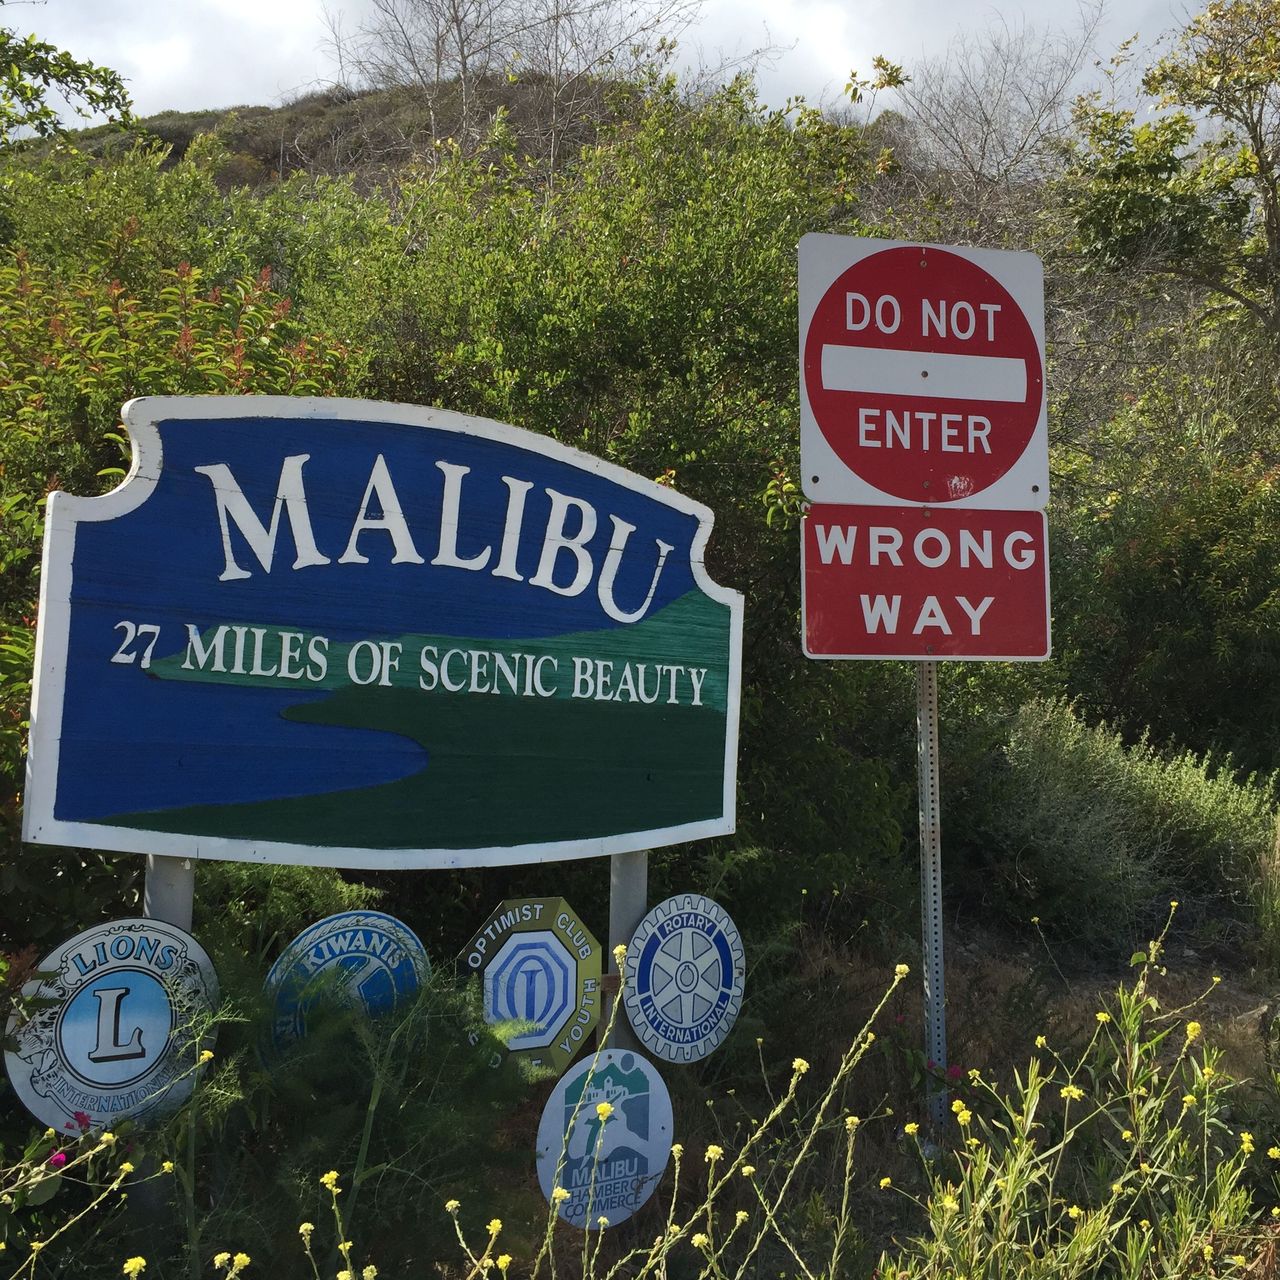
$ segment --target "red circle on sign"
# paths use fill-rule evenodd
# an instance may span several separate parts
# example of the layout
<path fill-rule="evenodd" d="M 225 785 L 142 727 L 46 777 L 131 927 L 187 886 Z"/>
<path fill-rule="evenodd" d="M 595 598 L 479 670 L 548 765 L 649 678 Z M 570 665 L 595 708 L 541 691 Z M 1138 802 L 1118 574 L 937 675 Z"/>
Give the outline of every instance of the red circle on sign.
<path fill-rule="evenodd" d="M 873 253 L 845 270 L 823 294 L 810 321 L 802 354 L 806 395 L 818 427 L 838 457 L 859 477 L 882 492 L 914 502 L 951 502 L 980 493 L 1004 476 L 1025 452 L 1040 418 L 1043 395 L 1043 368 L 1036 336 L 1017 302 L 993 275 L 961 255 L 936 248 L 900 247 Z"/>

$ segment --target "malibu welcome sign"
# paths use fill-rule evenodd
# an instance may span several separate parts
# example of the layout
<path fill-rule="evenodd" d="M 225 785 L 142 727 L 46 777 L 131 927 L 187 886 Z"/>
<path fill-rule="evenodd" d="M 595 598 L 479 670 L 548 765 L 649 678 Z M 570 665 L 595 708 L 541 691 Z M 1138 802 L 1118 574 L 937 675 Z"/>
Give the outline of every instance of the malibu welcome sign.
<path fill-rule="evenodd" d="M 24 832 L 30 841 L 182 856 L 382 868 L 487 865 L 617 853 L 733 831 L 742 597 L 709 581 L 702 562 L 712 513 L 680 494 L 531 432 L 449 412 L 348 400 L 275 397 L 175 397 L 132 400 L 122 413 L 135 447 L 127 482 L 103 498 L 49 497 Z"/>

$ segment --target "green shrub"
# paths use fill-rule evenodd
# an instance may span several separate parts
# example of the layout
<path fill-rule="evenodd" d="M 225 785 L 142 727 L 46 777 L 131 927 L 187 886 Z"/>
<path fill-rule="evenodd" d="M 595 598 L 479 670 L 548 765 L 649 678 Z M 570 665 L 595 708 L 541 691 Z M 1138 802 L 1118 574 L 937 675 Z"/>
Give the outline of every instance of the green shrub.
<path fill-rule="evenodd" d="M 1153 917 L 1172 893 L 1214 912 L 1256 924 L 1270 922 L 1272 894 L 1265 889 L 1265 872 L 1274 862 L 1276 808 L 1272 781 L 1240 777 L 1229 763 L 1191 752 L 1161 753 L 1145 737 L 1129 746 L 1116 728 L 1088 725 L 1066 701 L 1037 699 L 1023 706 L 1011 719 L 1007 743 L 988 762 L 986 775 L 974 798 L 976 811 L 963 820 L 963 838 L 986 886 L 1014 921 L 1037 916 L 1047 931 L 1113 957 L 1130 952 L 1137 938 L 1149 936 Z"/>

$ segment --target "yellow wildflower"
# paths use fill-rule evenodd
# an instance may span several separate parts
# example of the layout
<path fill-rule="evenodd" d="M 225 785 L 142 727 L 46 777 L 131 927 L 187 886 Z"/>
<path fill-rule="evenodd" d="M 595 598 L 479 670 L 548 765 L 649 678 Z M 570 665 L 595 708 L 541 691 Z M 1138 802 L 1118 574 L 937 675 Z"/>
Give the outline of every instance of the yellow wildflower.
<path fill-rule="evenodd" d="M 900 963 L 895 968 L 895 975 L 899 978 L 903 978 L 909 975 L 909 967 L 904 963 Z"/>
<path fill-rule="evenodd" d="M 919 1129 L 918 1123 L 912 1122 L 904 1125 L 904 1133 L 909 1136 L 913 1136 L 918 1133 Z"/>
<path fill-rule="evenodd" d="M 852 1133 L 857 1129 L 861 1122 L 859 1116 L 850 1114 L 845 1119 L 845 1125 L 847 1132 Z"/>
<path fill-rule="evenodd" d="M 1077 1205 L 1073 1204 L 1067 1211 L 1068 1216 L 1073 1220 L 1077 1220 L 1082 1216 L 1083 1210 Z"/>
<path fill-rule="evenodd" d="M 376 1280 L 377 1274 L 377 1268 L 372 1263 L 364 1267 L 362 1271 L 362 1280 Z"/>
<path fill-rule="evenodd" d="M 201 1052 L 199 1059 L 199 1063 L 203 1065 L 212 1060 L 215 1056 L 212 1050 L 206 1049 Z"/>
<path fill-rule="evenodd" d="M 1111 1020 L 1110 1014 L 1104 1011 L 1098 1011 L 1095 1016 L 1098 1023 L 1103 1024 L 1109 1023 Z"/>
<path fill-rule="evenodd" d="M 1139 1221 L 1139 1227 L 1145 1231 L 1149 1231 L 1151 1228 L 1151 1223 L 1149 1219 L 1144 1218 Z"/>
<path fill-rule="evenodd" d="M 1073 1084 L 1069 1084 L 1060 1089 L 1060 1096 L 1067 1100 L 1081 1100 L 1084 1096 L 1083 1091 L 1077 1086 Z"/>
<path fill-rule="evenodd" d="M 1254 1150 L 1254 1136 L 1249 1131 L 1241 1131 L 1239 1137 L 1242 1151 L 1247 1155 L 1251 1155 Z"/>
<path fill-rule="evenodd" d="M 99 1136 L 99 1144 L 102 1146 L 111 1146 L 116 1140 L 115 1135 L 110 1131 L 103 1131 Z"/>
<path fill-rule="evenodd" d="M 1043 1049 L 1047 1047 L 1047 1038 L 1043 1035 L 1038 1035 L 1035 1040 L 1035 1047 L 1039 1049 Z"/>
<path fill-rule="evenodd" d="M 1189 1042 L 1193 1042 L 1200 1037 L 1202 1030 L 1201 1024 L 1197 1021 L 1190 1021 L 1186 1024 L 1185 1031 L 1186 1038 Z"/>
<path fill-rule="evenodd" d="M 339 1177 L 338 1171 L 334 1170 L 330 1170 L 319 1178 L 320 1184 L 336 1194 L 340 1190 L 337 1185 Z"/>
<path fill-rule="evenodd" d="M 692 1245 L 696 1248 L 706 1248 L 710 1243 L 709 1238 L 705 1233 L 699 1232 L 693 1235 L 691 1239 Z"/>
<path fill-rule="evenodd" d="M 946 1213 L 954 1213 L 959 1209 L 959 1205 L 956 1199 L 949 1193 L 943 1196 L 940 1203 L 942 1210 Z"/>
<path fill-rule="evenodd" d="M 1134 1136 L 1133 1131 L 1129 1129 L 1124 1129 L 1121 1136 L 1123 1141 L 1132 1141 Z"/>
<path fill-rule="evenodd" d="M 1214 1068 L 1209 1065 L 1205 1065 L 1202 1069 L 1202 1077 L 1207 1080 L 1215 1076 L 1216 1073 Z"/>
<path fill-rule="evenodd" d="M 249 1265 L 251 1261 L 250 1256 L 243 1252 L 238 1252 L 234 1255 L 233 1262 L 233 1266 L 237 1271 L 241 1270 Z"/>
<path fill-rule="evenodd" d="M 160 1167 L 163 1174 L 172 1174 L 174 1171 L 174 1166 L 173 1162 L 169 1160 L 165 1160 Z"/>
<path fill-rule="evenodd" d="M 954 1099 L 951 1105 L 951 1110 L 957 1114 L 965 1109 L 965 1103 L 960 1099 Z"/>
<path fill-rule="evenodd" d="M 678 1160 L 683 1156 L 683 1148 L 682 1144 L 677 1142 L 678 1143 L 673 1143 L 670 1149 L 672 1157 Z"/>
<path fill-rule="evenodd" d="M 570 1198 L 570 1192 L 566 1189 L 562 1187 L 555 1187 L 552 1192 L 552 1200 L 558 1204 Z"/>
<path fill-rule="evenodd" d="M 1212 1259 L 1214 1251 L 1211 1245 L 1206 1244 L 1201 1248 L 1202 1255 L 1207 1262 Z"/>
<path fill-rule="evenodd" d="M 613 957 L 618 968 L 621 972 L 625 960 L 627 949 L 626 945 L 620 943 L 613 948 Z"/>
<path fill-rule="evenodd" d="M 1268 1149 L 1267 1154 L 1268 1158 L 1274 1160 L 1280 1160 L 1280 1146 L 1274 1146 L 1274 1145 Z"/>
<path fill-rule="evenodd" d="M 145 1258 L 141 1256 L 136 1256 L 126 1260 L 123 1265 L 122 1272 L 124 1276 L 133 1278 L 138 1277 L 147 1265 Z"/>
<path fill-rule="evenodd" d="M 1189 1093 L 1182 1096 L 1182 1103 L 1184 1107 L 1191 1108 L 1197 1105 L 1197 1098 L 1192 1094 Z"/>
<path fill-rule="evenodd" d="M 513 1260 L 512 1255 L 508 1254 L 502 1254 L 497 1259 L 497 1265 L 500 1271 L 505 1275 Z"/>
<path fill-rule="evenodd" d="M 735 1223 L 740 1226 L 748 1220 L 750 1214 L 745 1210 L 738 1210 L 735 1216 Z"/>
<path fill-rule="evenodd" d="M 719 1146 L 715 1144 L 709 1144 L 706 1149 L 704 1156 L 704 1160 L 709 1163 L 713 1163 L 723 1156 L 723 1149 Z"/>
<path fill-rule="evenodd" d="M 126 1176 L 134 1172 L 135 1167 L 131 1161 L 124 1161 L 119 1167 L 119 1173 Z"/>
<path fill-rule="evenodd" d="M 1112 1194 L 1117 1196 L 1123 1193 L 1124 1188 L 1122 1183 L 1117 1181 L 1112 1183 L 1110 1189 Z"/>
<path fill-rule="evenodd" d="M 448 1214 L 456 1214 L 460 1208 L 460 1202 L 455 1199 L 450 1199 L 445 1204 L 445 1209 Z"/>
<path fill-rule="evenodd" d="M 226 1267 L 230 1263 L 231 1259 L 230 1253 L 226 1251 L 222 1251 L 215 1255 L 212 1261 L 214 1266 L 220 1268 Z"/>
<path fill-rule="evenodd" d="M 752 1177 L 755 1174 L 756 1170 L 755 1166 L 749 1164 L 742 1166 L 740 1171 L 742 1176 L 748 1178 Z"/>
<path fill-rule="evenodd" d="M 1238 1254 L 1236 1255 L 1231 1255 L 1229 1260 L 1235 1264 L 1235 1265 L 1243 1267 L 1247 1264 L 1247 1260 L 1244 1255 Z"/>
<path fill-rule="evenodd" d="M 891 1185 L 892 1181 L 891 1177 L 885 1176 L 880 1179 L 879 1185 L 880 1189 L 886 1189 Z"/>
<path fill-rule="evenodd" d="M 957 1121 L 962 1126 L 967 1126 L 972 1120 L 972 1112 L 966 1108 L 957 1113 Z"/>
<path fill-rule="evenodd" d="M 797 1075 L 802 1075 L 809 1070 L 809 1063 L 801 1057 L 797 1057 L 792 1062 L 793 1072 Z"/>
<path fill-rule="evenodd" d="M 487 1225 L 487 1229 L 491 1236 L 495 1237 L 501 1232 L 503 1224 L 500 1219 L 494 1217 Z"/>
<path fill-rule="evenodd" d="M 298 1229 L 299 1233 L 303 1238 L 305 1242 L 309 1243 L 310 1237 L 314 1230 L 314 1224 L 307 1221 L 300 1224 Z"/>
<path fill-rule="evenodd" d="M 596 1114 L 601 1121 L 606 1121 L 613 1113 L 614 1109 L 611 1103 L 607 1101 L 602 1101 L 596 1105 Z"/>

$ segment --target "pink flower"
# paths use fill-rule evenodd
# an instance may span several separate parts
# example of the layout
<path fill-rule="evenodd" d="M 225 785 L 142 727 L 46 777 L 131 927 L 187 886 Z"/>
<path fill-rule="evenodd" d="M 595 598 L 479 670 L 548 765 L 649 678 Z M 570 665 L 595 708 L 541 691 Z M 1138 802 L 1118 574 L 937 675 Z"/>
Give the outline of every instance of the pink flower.
<path fill-rule="evenodd" d="M 56 1151 L 50 1155 L 47 1163 L 55 1169 L 59 1169 L 66 1164 L 68 1158 L 65 1152 L 61 1151 Z"/>
<path fill-rule="evenodd" d="M 946 1078 L 950 1081 L 956 1081 L 960 1079 L 964 1076 L 964 1071 L 962 1067 L 953 1064 L 946 1069 Z"/>
<path fill-rule="evenodd" d="M 91 1126 L 91 1119 L 88 1114 L 81 1111 L 77 1111 L 73 1113 L 73 1119 L 82 1132 L 87 1132 Z"/>

